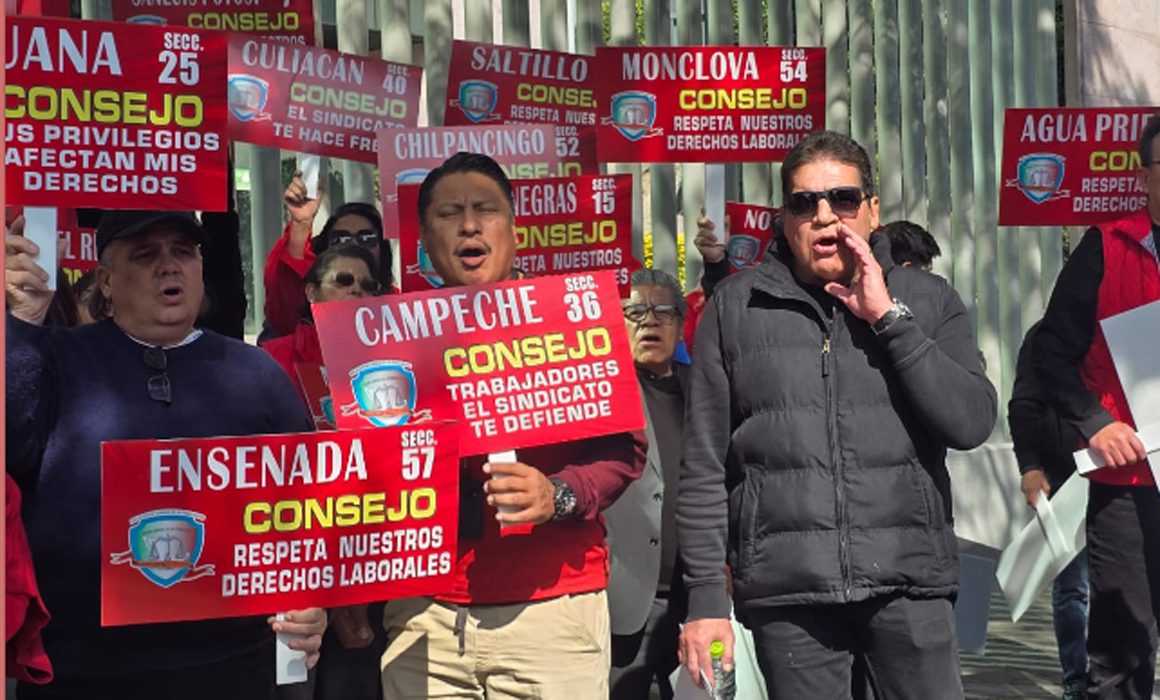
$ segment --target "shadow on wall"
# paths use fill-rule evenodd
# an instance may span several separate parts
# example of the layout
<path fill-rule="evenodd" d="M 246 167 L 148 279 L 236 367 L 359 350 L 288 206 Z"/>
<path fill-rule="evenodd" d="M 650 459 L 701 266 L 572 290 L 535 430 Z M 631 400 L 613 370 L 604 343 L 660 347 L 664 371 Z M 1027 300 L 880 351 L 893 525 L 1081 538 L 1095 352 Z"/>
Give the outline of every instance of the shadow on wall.
<path fill-rule="evenodd" d="M 1020 488 L 1020 477 L 1012 445 L 1008 443 L 988 443 L 968 452 L 950 451 L 946 460 L 951 478 L 955 532 L 958 537 L 1001 549 L 1011 542 L 1033 515 L 1024 501 Z"/>

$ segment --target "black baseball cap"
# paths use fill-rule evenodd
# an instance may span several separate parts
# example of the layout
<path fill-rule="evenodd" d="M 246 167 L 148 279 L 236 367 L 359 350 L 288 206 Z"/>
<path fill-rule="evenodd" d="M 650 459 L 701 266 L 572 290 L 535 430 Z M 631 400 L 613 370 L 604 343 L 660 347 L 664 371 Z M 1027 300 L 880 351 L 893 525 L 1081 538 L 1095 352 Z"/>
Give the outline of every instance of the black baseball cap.
<path fill-rule="evenodd" d="M 186 233 L 199 245 L 205 242 L 206 236 L 194 213 L 186 211 L 113 210 L 103 212 L 96 231 L 97 254 L 99 258 L 109 243 L 115 240 L 130 238 L 148 231 L 156 224 L 161 223 L 171 224 L 177 229 Z"/>

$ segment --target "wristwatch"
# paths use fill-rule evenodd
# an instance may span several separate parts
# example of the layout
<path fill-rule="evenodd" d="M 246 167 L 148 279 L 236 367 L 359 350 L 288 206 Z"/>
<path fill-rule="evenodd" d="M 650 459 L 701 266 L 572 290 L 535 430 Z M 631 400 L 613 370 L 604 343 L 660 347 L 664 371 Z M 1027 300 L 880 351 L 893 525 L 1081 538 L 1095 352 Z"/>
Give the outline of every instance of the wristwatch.
<path fill-rule="evenodd" d="M 872 324 L 872 328 L 875 334 L 880 334 L 890 327 L 897 321 L 902 318 L 913 319 L 914 315 L 909 308 L 897 298 L 892 298 L 893 306 L 880 318 Z"/>
<path fill-rule="evenodd" d="M 552 484 L 554 488 L 553 494 L 554 512 L 552 520 L 559 520 L 567 518 L 571 516 L 575 509 L 577 504 L 577 498 L 572 488 L 566 482 L 559 478 L 555 477 L 549 477 L 549 480 Z"/>

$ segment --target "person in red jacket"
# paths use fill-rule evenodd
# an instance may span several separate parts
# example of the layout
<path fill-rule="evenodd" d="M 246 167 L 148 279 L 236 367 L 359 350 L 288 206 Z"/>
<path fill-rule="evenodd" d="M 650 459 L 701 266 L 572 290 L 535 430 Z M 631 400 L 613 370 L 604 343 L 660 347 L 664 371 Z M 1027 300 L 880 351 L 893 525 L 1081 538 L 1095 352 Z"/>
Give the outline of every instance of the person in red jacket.
<path fill-rule="evenodd" d="M 1156 421 L 1156 416 L 1132 416 L 1099 320 L 1160 299 L 1160 270 L 1157 252 L 1160 247 L 1160 117 L 1158 113 L 1145 125 L 1139 145 L 1140 167 L 1137 175 L 1146 192 L 1146 207 L 1126 217 L 1090 228 L 1061 271 L 1040 328 L 1033 342 L 1033 363 L 1044 391 L 1062 419 L 1079 431 L 1089 448 L 1108 466 L 1086 474 L 1091 482 L 1086 522 L 1090 577 L 1090 606 L 1088 636 L 1089 673 L 1087 690 L 1089 698 L 1152 698 L 1156 655 L 1157 613 L 1160 609 L 1160 497 L 1143 444 L 1136 433 L 1137 422 Z"/>
<path fill-rule="evenodd" d="M 301 390 L 300 381 L 294 365 L 299 362 L 322 363 L 322 355 L 309 304 L 352 298 L 361 298 L 375 294 L 379 289 L 379 283 L 372 273 L 375 262 L 369 250 L 361 246 L 348 243 L 328 248 L 319 255 L 304 276 L 305 300 L 299 311 L 299 322 L 292 333 L 265 341 L 261 345 L 282 367 Z"/>
<path fill-rule="evenodd" d="M 301 172 L 296 172 L 283 195 L 290 218 L 283 235 L 275 244 L 269 253 L 264 271 L 266 335 L 276 337 L 294 333 L 305 298 L 305 276 L 317 256 L 330 246 L 341 243 L 355 243 L 369 249 L 376 263 L 371 269 L 384 291 L 392 288 L 392 254 L 390 246 L 383 238 L 383 224 L 380 213 L 373 205 L 360 202 L 349 202 L 339 207 L 327 221 L 319 235 L 311 239 L 314 219 L 320 206 L 320 199 L 308 199 Z"/>

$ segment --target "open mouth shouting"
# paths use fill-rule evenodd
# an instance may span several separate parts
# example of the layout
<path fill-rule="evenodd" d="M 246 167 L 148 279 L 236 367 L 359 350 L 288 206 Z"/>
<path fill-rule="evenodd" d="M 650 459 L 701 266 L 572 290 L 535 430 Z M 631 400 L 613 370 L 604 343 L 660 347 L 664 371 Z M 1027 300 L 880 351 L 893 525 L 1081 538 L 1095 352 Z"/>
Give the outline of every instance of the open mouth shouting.
<path fill-rule="evenodd" d="M 167 304 L 180 304 L 184 299 L 184 287 L 179 281 L 171 281 L 163 284 L 161 291 L 161 297 L 163 302 Z"/>
<path fill-rule="evenodd" d="M 815 255 L 822 257 L 832 256 L 838 253 L 840 244 L 840 236 L 836 233 L 827 233 L 821 235 L 814 240 L 811 247 Z"/>
<path fill-rule="evenodd" d="M 481 241 L 475 240 L 470 240 L 464 242 L 457 247 L 454 254 L 466 270 L 477 270 L 485 263 L 491 251 L 489 247 Z"/>

